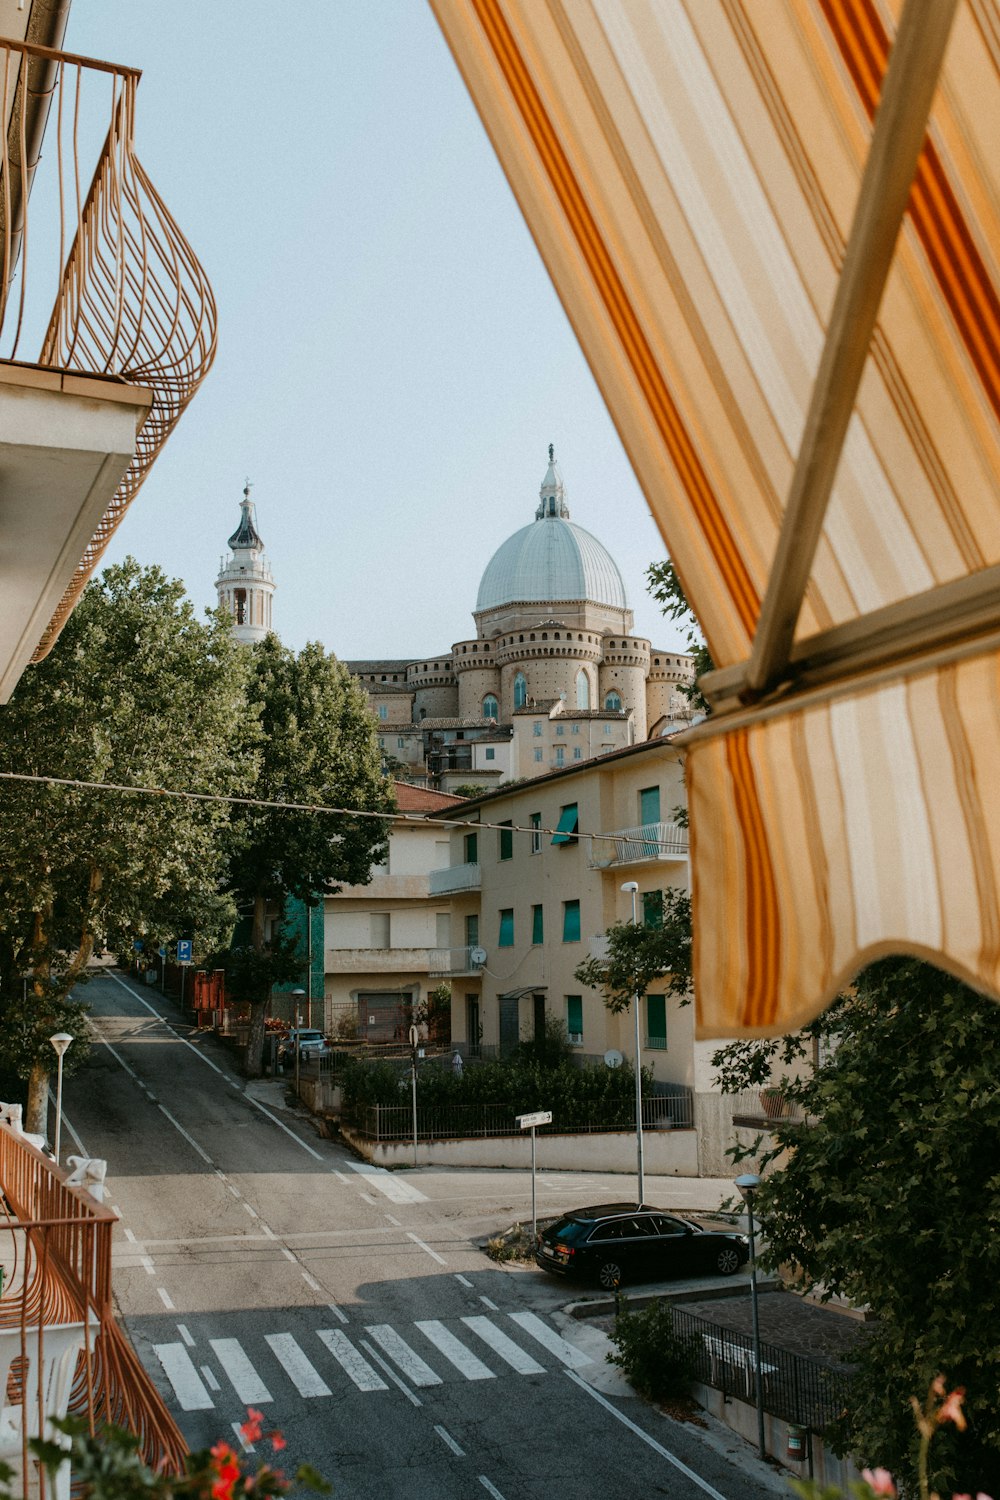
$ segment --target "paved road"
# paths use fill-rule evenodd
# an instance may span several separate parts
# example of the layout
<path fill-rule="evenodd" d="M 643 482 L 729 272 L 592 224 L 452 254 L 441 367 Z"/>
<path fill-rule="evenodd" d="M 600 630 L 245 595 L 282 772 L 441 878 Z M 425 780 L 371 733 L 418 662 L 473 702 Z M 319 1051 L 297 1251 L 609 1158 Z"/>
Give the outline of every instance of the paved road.
<path fill-rule="evenodd" d="M 172 1003 L 106 970 L 86 988 L 97 1038 L 90 1063 L 65 1088 L 64 1139 L 108 1160 L 112 1201 L 122 1220 L 115 1240 L 115 1289 L 119 1307 L 138 1351 L 193 1447 L 235 1432 L 251 1404 L 287 1437 L 286 1468 L 308 1459 L 332 1481 L 338 1500 L 432 1500 L 490 1495 L 506 1500 L 548 1500 L 555 1486 L 581 1500 L 664 1494 L 679 1500 L 745 1500 L 774 1491 L 749 1453 L 734 1441 L 735 1460 L 639 1402 L 605 1361 L 603 1335 L 560 1313 L 568 1289 L 538 1271 L 495 1268 L 472 1239 L 524 1212 L 525 1173 L 381 1172 L 316 1136 L 307 1117 L 281 1107 L 276 1085 L 244 1085 L 217 1041 L 183 1026 Z M 570 1201 L 621 1195 L 620 1179 L 553 1174 L 540 1183 L 540 1213 Z"/>

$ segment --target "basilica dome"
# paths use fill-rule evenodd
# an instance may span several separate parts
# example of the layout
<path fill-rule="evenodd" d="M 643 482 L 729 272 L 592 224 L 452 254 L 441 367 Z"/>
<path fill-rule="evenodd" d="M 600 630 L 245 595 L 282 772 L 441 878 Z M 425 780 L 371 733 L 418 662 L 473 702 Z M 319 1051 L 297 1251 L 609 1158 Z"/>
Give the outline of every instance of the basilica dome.
<path fill-rule="evenodd" d="M 502 544 L 488 563 L 480 584 L 476 606 L 476 614 L 514 603 L 541 603 L 567 601 L 587 601 L 626 610 L 628 603 L 623 579 L 617 565 L 602 544 L 584 528 L 570 521 L 563 483 L 550 446 L 548 468 L 540 490 L 540 501 L 534 522 L 518 530 Z"/>

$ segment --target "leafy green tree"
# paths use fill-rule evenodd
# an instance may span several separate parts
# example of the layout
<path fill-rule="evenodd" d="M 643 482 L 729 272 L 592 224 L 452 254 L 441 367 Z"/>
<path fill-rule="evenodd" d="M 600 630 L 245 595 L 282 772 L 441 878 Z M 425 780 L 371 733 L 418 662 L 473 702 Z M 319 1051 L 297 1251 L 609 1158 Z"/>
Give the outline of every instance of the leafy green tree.
<path fill-rule="evenodd" d="M 67 1029 L 79 1039 L 65 1059 L 70 1070 L 85 1060 L 84 1007 L 74 993 L 95 947 L 128 952 L 135 937 L 189 935 L 201 946 L 218 942 L 233 917 L 233 905 L 219 894 L 224 867 L 219 840 L 229 818 L 225 805 L 3 780 L 0 796 L 0 1066 L 28 1080 L 27 1128 L 43 1131 L 49 1072 L 55 1057 L 47 1039 L 54 1030 Z M 179 582 L 129 559 L 89 585 L 49 657 L 26 672 L 0 717 L 0 769 L 17 773 L 211 793 L 238 791 L 244 765 L 240 753 L 246 665 L 221 614 L 198 620 Z"/>
<path fill-rule="evenodd" d="M 685 632 L 688 651 L 694 662 L 696 684 L 703 674 L 714 670 L 714 663 L 708 650 L 698 622 L 691 610 L 672 561 L 665 560 L 650 565 L 646 572 L 648 593 L 661 605 L 664 615 L 679 625 Z M 695 685 L 682 689 L 686 694 L 695 712 L 706 714 L 710 712 L 709 704 Z"/>
<path fill-rule="evenodd" d="M 383 774 L 375 724 L 363 692 L 344 667 L 318 644 L 309 644 L 296 656 L 271 634 L 247 653 L 250 671 L 249 698 L 254 711 L 254 748 L 256 755 L 252 797 L 296 805 L 281 809 L 246 807 L 234 811 L 228 887 L 252 913 L 251 946 L 261 959 L 275 958 L 275 945 L 268 940 L 266 923 L 269 910 L 278 912 L 273 929 L 279 932 L 288 896 L 307 901 L 317 893 L 338 889 L 340 883 L 365 884 L 373 866 L 386 856 L 388 825 L 383 819 L 354 813 L 390 813 L 394 806 L 392 783 Z M 268 995 L 262 987 L 251 997 L 251 1021 L 246 1063 L 247 1076 L 260 1076 Z M 343 813 L 325 814 L 309 810 L 315 806 L 349 809 Z"/>
<path fill-rule="evenodd" d="M 735 1091 L 789 1066 L 781 1088 L 806 1118 L 774 1120 L 774 1150 L 788 1153 L 784 1166 L 766 1176 L 758 1195 L 766 1242 L 761 1261 L 769 1267 L 794 1266 L 800 1285 L 870 1307 L 876 1318 L 870 1337 L 860 1344 L 860 1362 L 839 1442 L 865 1462 L 886 1466 L 908 1487 L 915 1485 L 918 1438 L 910 1405 L 940 1372 L 950 1387 L 965 1386 L 969 1431 L 943 1430 L 933 1449 L 933 1486 L 941 1491 L 1000 1491 L 1000 1007 L 951 977 L 912 958 L 887 958 L 866 969 L 850 992 L 797 1038 L 725 1046 L 714 1056 L 725 1087 Z M 815 1053 L 816 1067 L 793 1071 Z"/>
<path fill-rule="evenodd" d="M 692 936 L 690 895 L 682 889 L 669 888 L 663 892 L 662 918 L 658 925 L 642 925 L 625 922 L 614 923 L 606 932 L 607 952 L 604 958 L 589 957 L 574 970 L 577 980 L 591 988 L 604 991 L 606 1007 L 615 1014 L 627 1011 L 636 995 L 643 998 L 654 984 L 666 995 L 679 998 L 682 1004 L 689 1003 L 691 983 L 691 952 Z"/>

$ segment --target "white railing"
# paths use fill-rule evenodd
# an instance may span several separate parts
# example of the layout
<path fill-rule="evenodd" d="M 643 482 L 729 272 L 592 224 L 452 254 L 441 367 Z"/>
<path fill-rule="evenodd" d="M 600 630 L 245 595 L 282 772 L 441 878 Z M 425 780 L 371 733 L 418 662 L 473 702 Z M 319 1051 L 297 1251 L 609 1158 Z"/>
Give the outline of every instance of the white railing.
<path fill-rule="evenodd" d="M 641 862 L 682 860 L 687 858 L 689 853 L 688 830 L 672 822 L 658 822 L 615 831 L 591 840 L 590 868 L 604 868 Z"/>
<path fill-rule="evenodd" d="M 431 895 L 442 895 L 465 890 L 479 889 L 481 884 L 481 868 L 478 863 L 466 863 L 459 865 L 431 871 L 429 878 L 429 890 Z"/>
<path fill-rule="evenodd" d="M 429 950 L 429 976 L 456 974 L 476 974 L 481 972 L 481 965 L 473 965 L 471 958 L 473 947 L 468 945 L 456 948 L 442 948 Z"/>

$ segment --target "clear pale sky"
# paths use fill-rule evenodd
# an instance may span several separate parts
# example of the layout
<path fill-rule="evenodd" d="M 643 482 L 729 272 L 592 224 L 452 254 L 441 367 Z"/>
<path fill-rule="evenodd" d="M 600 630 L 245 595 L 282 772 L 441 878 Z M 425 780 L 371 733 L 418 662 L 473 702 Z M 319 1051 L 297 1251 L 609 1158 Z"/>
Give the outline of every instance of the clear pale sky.
<path fill-rule="evenodd" d="M 208 271 L 219 303 L 220 345 L 214 368 L 171 439 L 105 556 L 110 561 L 132 554 L 182 578 L 196 604 L 215 604 L 214 580 L 248 475 L 276 583 L 275 629 L 295 649 L 316 638 L 343 658 L 431 655 L 470 635 L 478 580 L 497 545 L 533 517 L 549 441 L 555 444 L 573 519 L 601 538 L 621 567 L 639 631 L 668 648 L 679 640 L 645 593 L 643 571 L 665 551 L 606 410 L 437 26 L 424 0 L 305 0 L 287 8 L 257 0 L 74 0 L 65 47 L 142 68 L 137 115 L 137 153 Z"/>

